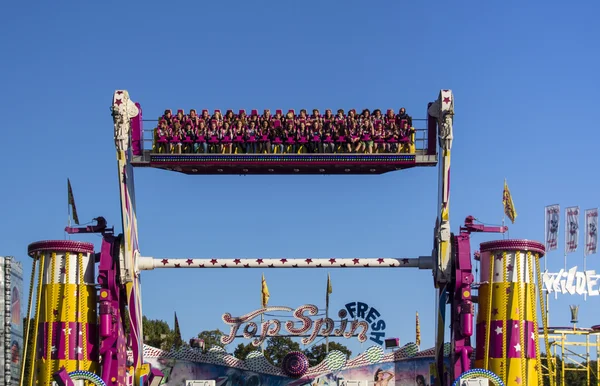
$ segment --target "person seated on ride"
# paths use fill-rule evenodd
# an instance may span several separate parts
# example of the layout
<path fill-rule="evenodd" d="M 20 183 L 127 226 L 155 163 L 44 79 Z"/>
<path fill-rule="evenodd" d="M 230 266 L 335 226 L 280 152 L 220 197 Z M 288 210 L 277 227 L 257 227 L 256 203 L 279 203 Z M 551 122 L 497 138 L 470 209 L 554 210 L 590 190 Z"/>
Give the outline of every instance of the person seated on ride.
<path fill-rule="evenodd" d="M 360 144 L 360 134 L 358 129 L 359 127 L 357 118 L 356 113 L 354 109 L 353 109 L 348 112 L 348 116 L 346 118 L 346 125 L 348 136 L 349 146 L 350 152 L 356 152 L 358 147 Z"/>
<path fill-rule="evenodd" d="M 181 123 L 185 121 L 186 119 L 186 117 L 183 111 L 184 110 L 178 110 L 177 114 L 176 115 L 176 119 Z"/>
<path fill-rule="evenodd" d="M 197 152 L 201 147 L 203 153 L 207 153 L 207 148 L 208 146 L 206 138 L 208 137 L 206 122 L 200 118 L 198 126 L 195 130 L 195 140 L 194 151 Z"/>
<path fill-rule="evenodd" d="M 383 117 L 380 109 L 375 109 L 373 112 L 372 116 L 372 120 L 375 121 L 383 121 Z"/>
<path fill-rule="evenodd" d="M 271 153 L 270 130 L 270 121 L 265 119 L 261 121 L 261 126 L 259 130 L 257 135 L 259 138 L 259 153 Z"/>
<path fill-rule="evenodd" d="M 232 130 L 233 130 L 233 136 L 232 134 L 234 148 L 233 149 L 234 153 L 236 154 L 245 152 L 245 129 L 244 122 L 240 119 L 236 120 Z"/>
<path fill-rule="evenodd" d="M 330 109 L 326 109 L 325 113 L 322 119 L 323 125 L 324 123 L 324 128 L 327 127 L 328 124 L 333 122 L 334 121 L 334 117 L 331 110 Z"/>
<path fill-rule="evenodd" d="M 296 131 L 293 118 L 289 118 L 290 113 L 288 113 L 286 122 L 285 127 L 283 133 L 283 140 L 285 144 L 285 153 L 295 153 L 296 147 L 295 145 Z"/>
<path fill-rule="evenodd" d="M 210 146 L 210 153 L 220 153 L 220 130 L 218 126 L 218 120 L 214 119 L 210 121 L 210 126 L 207 131 L 207 135 L 209 138 L 208 142 Z"/>
<path fill-rule="evenodd" d="M 274 125 L 270 129 L 270 134 L 269 136 L 271 140 L 272 150 L 273 153 L 284 153 L 284 146 L 282 138 L 283 138 L 283 129 L 279 121 L 274 119 Z"/>
<path fill-rule="evenodd" d="M 350 152 L 350 139 L 346 125 L 345 117 L 342 110 L 338 110 L 338 114 L 336 115 L 336 119 L 333 126 L 334 130 L 335 146 L 336 151 L 344 152 L 342 151 Z"/>
<path fill-rule="evenodd" d="M 170 109 L 166 109 L 161 119 L 164 120 L 166 122 L 168 126 L 172 126 L 173 120 L 172 112 Z"/>
<path fill-rule="evenodd" d="M 186 152 L 192 152 L 193 150 L 193 146 L 195 139 L 195 133 L 194 128 L 191 121 L 187 120 L 184 125 L 183 127 L 183 131 L 182 142 L 184 144 L 183 151 Z"/>
<path fill-rule="evenodd" d="M 363 151 L 369 154 L 373 152 L 373 138 L 375 134 L 374 130 L 373 123 L 366 115 L 360 123 L 359 127 L 359 131 L 361 136 L 359 144 L 356 151 L 359 152 Z"/>
<path fill-rule="evenodd" d="M 378 120 L 375 124 L 374 147 L 374 152 L 376 153 L 380 153 L 385 152 L 386 148 L 385 137 L 385 133 L 383 128 L 383 124 Z"/>
<path fill-rule="evenodd" d="M 228 109 L 223 119 L 223 122 L 227 122 L 231 125 L 234 125 L 235 123 L 236 118 L 235 115 L 231 109 Z"/>
<path fill-rule="evenodd" d="M 299 128 L 300 123 L 303 122 L 304 122 L 306 126 L 308 119 L 307 110 L 305 109 L 301 109 L 298 116 L 296 120 L 296 124 Z"/>
<path fill-rule="evenodd" d="M 155 143 L 156 151 L 160 153 L 167 151 L 165 144 L 168 143 L 169 138 L 170 134 L 170 130 L 165 119 L 160 119 L 159 123 L 157 126 L 155 133 Z"/>
<path fill-rule="evenodd" d="M 388 109 L 385 116 L 384 121 L 386 125 L 389 125 L 389 123 L 395 121 L 396 118 L 393 109 Z"/>
<path fill-rule="evenodd" d="M 309 135 L 308 129 L 307 129 L 305 120 L 301 120 L 299 123 L 299 126 L 296 132 L 297 151 L 300 155 L 300 153 L 305 153 L 308 151 Z"/>
<path fill-rule="evenodd" d="M 323 144 L 323 153 L 335 153 L 335 145 L 334 138 L 335 132 L 334 123 L 332 119 L 324 119 L 323 128 L 322 140 Z M 327 111 L 326 114 L 327 117 Z"/>
<path fill-rule="evenodd" d="M 220 110 L 215 110 L 214 114 L 213 115 L 212 120 L 214 120 L 217 122 L 217 126 L 220 127 L 222 126 L 223 122 L 223 117 Z"/>
<path fill-rule="evenodd" d="M 358 119 L 359 127 L 362 128 L 366 125 L 366 122 L 368 122 L 372 121 L 370 111 L 369 109 L 364 109 Z"/>
<path fill-rule="evenodd" d="M 263 122 L 265 122 L 270 123 L 272 119 L 271 113 L 269 109 L 265 109 L 261 117 L 260 118 L 260 123 L 261 127 L 263 127 Z"/>
<path fill-rule="evenodd" d="M 274 115 L 272 119 L 275 120 L 279 120 L 282 124 L 284 119 L 280 110 L 277 110 L 275 115 Z"/>
<path fill-rule="evenodd" d="M 408 120 L 402 120 L 401 125 L 400 132 L 401 138 L 405 139 L 403 147 L 402 152 L 407 153 L 411 153 L 411 154 L 415 153 L 415 149 L 414 138 L 415 129 L 409 126 Z"/>
<path fill-rule="evenodd" d="M 179 120 L 175 119 L 173 125 L 173 132 L 171 141 L 171 153 L 176 152 L 177 154 L 181 154 L 182 147 L 182 143 L 181 142 L 184 135 L 184 132 L 181 124 Z"/>
<path fill-rule="evenodd" d="M 312 121 L 312 125 L 308 128 L 309 132 L 309 136 L 310 140 L 309 149 L 311 153 L 323 153 L 324 149 L 323 144 L 321 139 L 323 134 L 321 123 L 319 119 Z"/>
<path fill-rule="evenodd" d="M 204 120 L 207 125 L 208 125 L 211 118 L 208 110 L 204 109 L 202 112 L 201 119 Z"/>
<path fill-rule="evenodd" d="M 234 134 L 230 124 L 224 121 L 221 131 L 220 137 L 221 149 L 221 153 L 226 154 L 224 153 L 230 154 L 232 153 L 233 143 L 233 138 Z"/>
<path fill-rule="evenodd" d="M 345 121 L 345 119 L 346 117 L 343 109 L 338 109 L 337 112 L 335 119 L 339 124 L 339 121 Z"/>
<path fill-rule="evenodd" d="M 410 116 L 406 113 L 406 109 L 403 107 L 401 107 L 396 117 L 398 122 L 399 121 L 405 120 L 408 122 L 408 126 L 411 127 L 412 127 L 412 117 Z"/>
<path fill-rule="evenodd" d="M 318 109 L 313 109 L 312 114 L 307 124 L 308 126 L 312 126 L 314 122 L 322 123 L 322 118 Z"/>
<path fill-rule="evenodd" d="M 195 109 L 190 109 L 189 113 L 188 122 L 189 120 L 192 124 L 192 127 L 195 128 L 198 126 L 200 120 Z"/>
<path fill-rule="evenodd" d="M 248 118 L 246 113 L 245 110 L 240 110 L 236 118 L 237 120 L 241 120 L 244 126 L 248 125 L 247 124 Z"/>
<path fill-rule="evenodd" d="M 400 137 L 399 136 L 399 130 L 396 125 L 395 121 L 390 121 L 386 126 L 386 140 L 388 151 L 391 152 L 398 153 L 400 146 L 399 141 Z"/>
<path fill-rule="evenodd" d="M 254 122 L 255 124 L 255 128 L 258 128 L 260 124 L 258 115 L 253 109 L 253 111 L 249 117 L 248 118 L 248 125 L 250 122 Z"/>
<path fill-rule="evenodd" d="M 258 134 L 257 129 L 257 120 L 250 120 L 249 125 L 245 133 L 244 137 L 246 144 L 246 153 L 251 154 L 257 153 L 257 141 L 258 143 L 257 136 Z"/>

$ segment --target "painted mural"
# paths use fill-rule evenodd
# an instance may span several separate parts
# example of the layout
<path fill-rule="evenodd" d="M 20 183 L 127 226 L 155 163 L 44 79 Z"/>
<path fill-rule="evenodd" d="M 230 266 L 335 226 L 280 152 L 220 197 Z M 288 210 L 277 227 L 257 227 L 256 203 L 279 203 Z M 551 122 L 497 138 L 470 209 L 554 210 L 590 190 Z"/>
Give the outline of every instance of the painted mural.
<path fill-rule="evenodd" d="M 417 352 L 414 344 L 409 344 L 393 352 L 385 353 L 381 350 L 369 350 L 341 364 L 334 365 L 326 359 L 320 364 L 309 369 L 305 376 L 299 379 L 288 378 L 282 370 L 268 363 L 259 351 L 250 354 L 246 361 L 242 361 L 218 349 L 203 354 L 199 349 L 185 348 L 176 352 L 166 352 L 148 346 L 144 348 L 144 359 L 164 373 L 163 386 L 185 386 L 188 380 L 215 380 L 215 386 L 418 386 L 429 386 L 433 384 L 433 373 L 434 365 L 433 349 Z"/>

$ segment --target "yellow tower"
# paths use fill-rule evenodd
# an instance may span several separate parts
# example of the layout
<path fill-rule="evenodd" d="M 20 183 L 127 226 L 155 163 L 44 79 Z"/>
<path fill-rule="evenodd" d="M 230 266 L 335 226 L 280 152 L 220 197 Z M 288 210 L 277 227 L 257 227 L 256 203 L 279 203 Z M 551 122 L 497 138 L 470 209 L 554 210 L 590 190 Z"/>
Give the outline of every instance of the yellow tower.
<path fill-rule="evenodd" d="M 62 241 L 43 241 L 30 244 L 27 251 L 34 260 L 34 268 L 39 265 L 33 334 L 38 339 L 31 339 L 32 345 L 28 349 L 29 357 L 34 359 L 34 374 L 27 374 L 23 386 L 52 386 L 52 375 L 63 367 L 69 372 L 80 370 L 97 373 L 99 369 L 97 339 L 97 330 L 94 245 L 89 243 L 64 240 Z M 30 293 L 30 311 L 32 297 Z"/>
<path fill-rule="evenodd" d="M 481 266 L 476 336 L 476 358 L 475 367 L 489 370 L 498 375 L 506 385 L 538 385 L 541 380 L 538 367 L 540 351 L 539 347 L 536 292 L 536 270 L 539 274 L 539 259 L 543 257 L 545 249 L 542 243 L 526 240 L 499 240 L 480 244 L 481 258 Z"/>

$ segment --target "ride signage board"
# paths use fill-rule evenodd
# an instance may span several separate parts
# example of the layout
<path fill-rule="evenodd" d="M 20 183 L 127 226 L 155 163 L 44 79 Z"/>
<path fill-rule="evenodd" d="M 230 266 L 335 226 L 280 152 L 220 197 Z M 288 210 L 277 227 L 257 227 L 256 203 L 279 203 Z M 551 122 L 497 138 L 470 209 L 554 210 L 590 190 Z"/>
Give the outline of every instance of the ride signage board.
<path fill-rule="evenodd" d="M 549 293 L 561 294 L 580 295 L 596 296 L 600 295 L 600 274 L 596 274 L 596 270 L 588 270 L 584 272 L 577 272 L 577 265 L 568 270 L 562 269 L 557 273 L 544 272 L 542 279 L 543 288 Z"/>
<path fill-rule="evenodd" d="M 268 337 L 283 336 L 289 335 L 302 337 L 301 342 L 306 345 L 311 343 L 318 337 L 340 337 L 349 338 L 356 337 L 361 344 L 369 339 L 373 342 L 380 345 L 384 345 L 386 324 L 378 310 L 363 302 L 349 302 L 336 315 L 341 319 L 338 323 L 329 317 L 315 319 L 311 318 L 319 314 L 318 306 L 307 304 L 294 309 L 282 306 L 265 307 L 239 317 L 233 317 L 228 312 L 222 315 L 223 321 L 230 326 L 229 334 L 221 336 L 221 343 L 230 345 L 236 337 L 242 337 L 248 339 L 253 339 L 252 344 L 258 348 Z M 279 319 L 259 320 L 264 319 L 264 315 L 273 312 L 286 312 L 291 313 L 294 320 L 280 321 Z M 259 322 L 254 321 L 258 318 Z"/>

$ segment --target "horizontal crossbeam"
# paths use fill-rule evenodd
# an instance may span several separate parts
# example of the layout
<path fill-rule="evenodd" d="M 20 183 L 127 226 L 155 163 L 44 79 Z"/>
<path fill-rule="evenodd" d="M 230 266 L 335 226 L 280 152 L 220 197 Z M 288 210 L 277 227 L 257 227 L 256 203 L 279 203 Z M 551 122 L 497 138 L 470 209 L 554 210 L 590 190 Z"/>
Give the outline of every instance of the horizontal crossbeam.
<path fill-rule="evenodd" d="M 433 260 L 431 256 L 422 256 L 417 258 L 303 258 L 251 258 L 226 258 L 164 258 L 142 257 L 138 259 L 138 268 L 141 270 L 152 270 L 156 268 L 269 268 L 407 268 L 432 269 L 433 265 Z"/>

